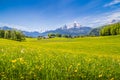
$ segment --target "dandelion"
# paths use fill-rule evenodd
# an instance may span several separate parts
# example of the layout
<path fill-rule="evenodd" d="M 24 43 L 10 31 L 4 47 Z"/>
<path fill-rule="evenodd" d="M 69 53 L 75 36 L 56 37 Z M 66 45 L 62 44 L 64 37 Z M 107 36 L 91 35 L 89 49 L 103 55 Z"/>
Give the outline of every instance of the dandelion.
<path fill-rule="evenodd" d="M 10 62 L 14 63 L 18 60 L 15 60 L 17 59 L 13 60 Z"/>
<path fill-rule="evenodd" d="M 80 66 L 80 63 L 78 63 L 77 66 Z"/>
<path fill-rule="evenodd" d="M 15 65 L 11 66 L 14 68 L 15 68 Z"/>
<path fill-rule="evenodd" d="M 102 77 L 102 75 L 101 73 L 98 77 L 100 77 L 98 78 Z"/>
<path fill-rule="evenodd" d="M 87 61 L 87 62 L 91 62 L 91 61 L 90 57 Z"/>
<path fill-rule="evenodd" d="M 112 80 L 114 80 L 114 78 L 109 79 Z"/>
<path fill-rule="evenodd" d="M 20 62 L 23 62 L 24 61 L 23 58 L 19 58 Z"/>
<path fill-rule="evenodd" d="M 24 79 L 23 75 L 22 77 L 21 75 L 21 79 Z"/>
<path fill-rule="evenodd" d="M 23 64 L 24 63 L 25 65 L 25 62 L 23 58 L 19 58 L 20 63 Z"/>
<path fill-rule="evenodd" d="M 76 70 L 73 72 L 77 72 L 77 68 Z"/>

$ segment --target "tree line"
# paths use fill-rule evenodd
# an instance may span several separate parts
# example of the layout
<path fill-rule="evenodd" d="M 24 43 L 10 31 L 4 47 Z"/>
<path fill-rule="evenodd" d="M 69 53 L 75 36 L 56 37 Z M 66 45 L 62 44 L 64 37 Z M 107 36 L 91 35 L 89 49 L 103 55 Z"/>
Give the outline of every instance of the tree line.
<path fill-rule="evenodd" d="M 83 35 L 75 36 L 67 34 L 54 33 L 50 33 L 46 36 L 38 36 L 37 38 L 38 40 L 45 39 L 53 38 L 57 37 L 62 38 L 79 38 L 88 37 L 90 35 Z"/>
<path fill-rule="evenodd" d="M 9 39 L 18 41 L 22 41 L 25 40 L 25 36 L 21 31 L 13 30 L 0 30 L 0 38 Z"/>
<path fill-rule="evenodd" d="M 57 34 L 53 33 L 52 33 L 48 34 L 49 39 L 50 38 L 59 37 L 71 38 L 72 36 L 71 35 L 63 34 L 55 33 Z"/>
<path fill-rule="evenodd" d="M 107 25 L 103 27 L 100 31 L 100 35 L 103 36 L 116 35 L 120 34 L 120 23 L 114 23 L 116 24 Z"/>
<path fill-rule="evenodd" d="M 43 39 L 51 38 L 60 37 L 69 38 L 73 38 L 73 36 L 65 34 L 53 33 L 49 33 L 46 37 L 42 36 L 38 36 L 38 40 Z"/>

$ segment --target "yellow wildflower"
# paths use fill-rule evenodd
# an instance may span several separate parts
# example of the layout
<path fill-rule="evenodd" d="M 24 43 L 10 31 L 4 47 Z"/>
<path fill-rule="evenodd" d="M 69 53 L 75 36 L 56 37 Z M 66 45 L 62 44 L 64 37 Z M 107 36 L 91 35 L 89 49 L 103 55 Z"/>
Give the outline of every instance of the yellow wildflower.
<path fill-rule="evenodd" d="M 114 78 L 109 79 L 112 80 L 114 80 Z"/>
<path fill-rule="evenodd" d="M 73 72 L 77 72 L 77 68 L 76 70 Z"/>
<path fill-rule="evenodd" d="M 14 68 L 15 68 L 15 65 L 11 66 Z"/>
<path fill-rule="evenodd" d="M 21 79 L 24 79 L 23 75 L 22 77 L 21 75 Z"/>
<path fill-rule="evenodd" d="M 78 63 L 77 66 L 80 66 L 80 63 Z"/>
<path fill-rule="evenodd" d="M 101 73 L 98 77 L 100 77 L 98 78 L 102 77 L 102 75 Z"/>
<path fill-rule="evenodd" d="M 17 59 L 13 60 L 10 62 L 14 63 L 18 60 L 15 60 Z"/>
<path fill-rule="evenodd" d="M 72 66 L 71 64 L 68 68 L 68 73 L 72 67 Z"/>
<path fill-rule="evenodd" d="M 23 58 L 19 58 L 20 62 L 23 62 L 24 61 Z"/>

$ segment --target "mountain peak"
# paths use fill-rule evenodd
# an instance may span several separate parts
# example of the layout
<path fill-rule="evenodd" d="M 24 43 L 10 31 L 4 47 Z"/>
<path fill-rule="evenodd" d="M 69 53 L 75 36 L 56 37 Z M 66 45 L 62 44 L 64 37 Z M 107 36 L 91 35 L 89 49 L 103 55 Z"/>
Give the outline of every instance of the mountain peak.
<path fill-rule="evenodd" d="M 119 22 L 120 22 L 120 19 L 115 19 L 111 20 L 108 24 L 113 24 Z"/>
<path fill-rule="evenodd" d="M 2 26 L 4 27 L 0 27 L 1 30 L 12 30 L 15 29 L 7 26 Z"/>
<path fill-rule="evenodd" d="M 75 21 L 73 21 L 75 22 L 69 25 L 66 25 L 66 24 L 62 27 L 55 29 L 57 30 L 52 30 L 44 32 L 40 35 L 45 36 L 50 33 L 54 33 L 65 34 L 74 36 L 83 35 L 87 35 L 90 31 L 92 28 L 90 27 L 86 27 L 81 25 Z"/>
<path fill-rule="evenodd" d="M 73 28 L 77 28 L 84 27 L 79 24 L 81 23 L 77 23 L 75 20 L 74 23 L 67 25 L 66 24 L 62 27 L 59 29 L 68 29 Z"/>

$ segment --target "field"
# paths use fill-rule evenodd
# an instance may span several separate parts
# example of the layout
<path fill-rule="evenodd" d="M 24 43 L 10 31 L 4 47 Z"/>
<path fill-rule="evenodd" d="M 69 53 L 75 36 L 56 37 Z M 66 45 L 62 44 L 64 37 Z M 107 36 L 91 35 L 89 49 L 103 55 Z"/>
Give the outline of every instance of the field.
<path fill-rule="evenodd" d="M 32 39 L 28 39 L 24 42 L 20 42 L 9 40 L 4 39 L 0 39 L 0 80 L 120 80 L 120 36 L 109 36 L 107 37 L 93 37 L 77 38 L 73 39 L 61 38 L 56 38 L 50 39 L 38 40 L 34 38 Z"/>

